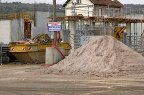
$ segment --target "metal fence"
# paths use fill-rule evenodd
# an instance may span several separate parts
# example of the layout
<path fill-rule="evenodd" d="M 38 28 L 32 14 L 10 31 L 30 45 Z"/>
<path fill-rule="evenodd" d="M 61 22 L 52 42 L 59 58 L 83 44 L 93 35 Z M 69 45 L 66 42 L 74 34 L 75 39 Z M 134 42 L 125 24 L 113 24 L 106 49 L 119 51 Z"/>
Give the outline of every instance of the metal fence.
<path fill-rule="evenodd" d="M 126 45 L 127 45 L 133 49 L 139 52 L 143 52 L 144 50 L 144 40 L 143 36 L 127 36 L 126 40 L 127 38 Z"/>
<path fill-rule="evenodd" d="M 1 66 L 4 62 L 9 62 L 9 59 L 8 54 L 9 50 L 8 45 L 6 45 L 2 43 L 0 43 L 0 62 Z"/>
<path fill-rule="evenodd" d="M 83 42 L 84 38 L 85 39 L 89 40 L 86 38 L 90 38 L 90 36 L 106 35 L 113 35 L 113 31 L 112 27 L 102 27 L 97 26 L 93 27 L 84 27 L 82 31 L 80 28 L 77 29 L 75 35 L 74 36 L 74 40 L 73 38 L 74 42 L 73 40 L 74 44 L 74 49 L 76 49 L 80 47 L 82 45 L 81 42 Z"/>
<path fill-rule="evenodd" d="M 131 48 L 137 51 L 138 52 L 144 52 L 144 37 L 142 36 L 125 36 L 123 41 L 122 42 Z M 80 47 L 88 41 L 89 41 L 90 38 L 95 36 L 99 36 L 97 35 L 89 35 L 85 36 L 85 35 L 76 34 L 74 37 L 74 48 L 76 49 Z"/>

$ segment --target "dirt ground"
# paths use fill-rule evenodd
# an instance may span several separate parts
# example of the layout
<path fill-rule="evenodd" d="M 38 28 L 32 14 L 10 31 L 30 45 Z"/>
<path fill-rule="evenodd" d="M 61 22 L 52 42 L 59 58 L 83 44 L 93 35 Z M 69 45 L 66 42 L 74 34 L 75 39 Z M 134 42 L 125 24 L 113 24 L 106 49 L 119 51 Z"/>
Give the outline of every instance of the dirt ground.
<path fill-rule="evenodd" d="M 21 65 L 15 64 L 17 65 L 4 65 L 0 66 L 0 95 L 143 95 L 144 93 L 144 75 L 136 75 L 133 77 L 130 76 L 128 77 L 115 78 L 103 79 L 97 78 L 93 79 L 81 77 L 80 78 L 72 76 L 56 75 L 52 75 L 44 73 L 43 72 L 43 67 L 39 65 Z"/>

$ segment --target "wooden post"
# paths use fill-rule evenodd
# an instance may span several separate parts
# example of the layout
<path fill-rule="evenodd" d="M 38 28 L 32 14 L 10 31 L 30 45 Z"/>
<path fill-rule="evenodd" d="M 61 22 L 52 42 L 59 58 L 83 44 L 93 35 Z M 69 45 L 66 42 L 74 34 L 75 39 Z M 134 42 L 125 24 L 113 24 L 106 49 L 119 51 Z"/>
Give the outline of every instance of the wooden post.
<path fill-rule="evenodd" d="M 53 0 L 53 20 L 55 23 L 56 19 L 56 0 Z M 57 41 L 57 31 L 54 31 L 54 42 L 56 45 Z"/>

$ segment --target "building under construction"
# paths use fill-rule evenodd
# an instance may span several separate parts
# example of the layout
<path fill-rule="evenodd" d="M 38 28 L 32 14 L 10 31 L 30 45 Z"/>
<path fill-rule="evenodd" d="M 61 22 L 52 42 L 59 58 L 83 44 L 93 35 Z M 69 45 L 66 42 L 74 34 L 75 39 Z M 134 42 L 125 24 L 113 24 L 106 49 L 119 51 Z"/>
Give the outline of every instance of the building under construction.
<path fill-rule="evenodd" d="M 22 41 L 28 39 L 29 39 L 29 40 L 33 38 L 39 34 L 44 34 L 48 33 L 47 26 L 48 19 L 49 13 L 50 12 L 42 12 L 38 11 L 36 12 L 24 12 L 18 13 L 4 14 L 0 14 L 0 29 L 1 33 L 0 38 L 0 52 L 1 62 L 2 64 L 2 59 L 6 61 L 6 62 L 10 60 L 9 59 L 6 53 L 10 52 L 9 51 L 8 46 L 9 43 L 18 41 Z"/>
<path fill-rule="evenodd" d="M 123 4 L 121 3 L 117 0 L 68 0 L 64 3 L 65 11 L 65 16 L 63 17 L 56 17 L 56 13 L 54 11 L 54 17 L 55 21 L 60 21 L 62 24 L 61 38 L 63 43 L 70 43 L 72 48 L 71 50 L 72 52 L 76 49 L 83 45 L 86 42 L 93 36 L 104 35 L 109 35 L 113 36 L 119 40 L 126 44 L 130 47 L 138 51 L 139 52 L 143 52 L 144 48 L 143 47 L 144 43 L 143 42 L 143 38 L 144 34 L 143 33 L 144 27 L 143 25 L 144 21 L 143 16 L 142 14 L 132 15 L 126 15 L 125 13 Z M 2 26 L 1 30 L 7 32 L 3 32 L 3 36 L 0 36 L 1 41 L 5 44 L 8 44 L 9 42 L 13 42 L 26 39 L 31 39 L 40 34 L 44 33 L 48 34 L 48 28 L 47 24 L 50 20 L 48 18 L 49 14 L 44 12 L 37 12 L 35 13 L 30 12 L 26 13 L 23 13 L 0 15 L 1 20 L 0 22 L 0 26 Z M 49 38 L 50 36 L 53 33 L 49 33 Z M 66 48 L 69 50 L 70 48 L 71 47 Z M 7 24 L 7 26 L 4 25 Z"/>
<path fill-rule="evenodd" d="M 81 46 L 85 40 L 89 39 L 89 36 L 104 35 L 110 35 L 114 36 L 119 40 L 126 44 L 132 48 L 138 51 L 143 51 L 143 39 L 144 21 L 143 14 L 131 15 L 133 14 L 127 15 L 126 15 L 124 10 L 124 5 L 117 0 L 67 0 L 64 4 L 63 6 L 65 7 L 65 17 L 58 17 L 59 20 L 62 21 L 63 25 L 63 30 L 66 34 L 67 32 L 64 31 L 69 31 L 69 40 L 73 48 L 74 49 L 75 49 Z"/>

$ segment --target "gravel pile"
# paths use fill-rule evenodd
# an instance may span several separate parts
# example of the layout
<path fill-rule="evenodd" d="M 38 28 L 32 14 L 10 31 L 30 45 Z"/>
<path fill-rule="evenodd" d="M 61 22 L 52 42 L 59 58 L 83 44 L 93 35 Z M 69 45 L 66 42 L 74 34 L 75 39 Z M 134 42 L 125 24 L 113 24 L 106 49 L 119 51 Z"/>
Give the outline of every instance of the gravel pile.
<path fill-rule="evenodd" d="M 46 72 L 49 73 L 56 74 L 75 75 L 80 75 L 104 77 L 105 77 L 124 76 L 132 74 L 140 74 L 144 73 L 144 57 L 130 48 L 114 38 L 110 36 L 97 36 L 93 38 L 89 41 L 89 42 L 76 50 L 63 60 L 59 62 L 59 63 L 48 68 Z"/>

